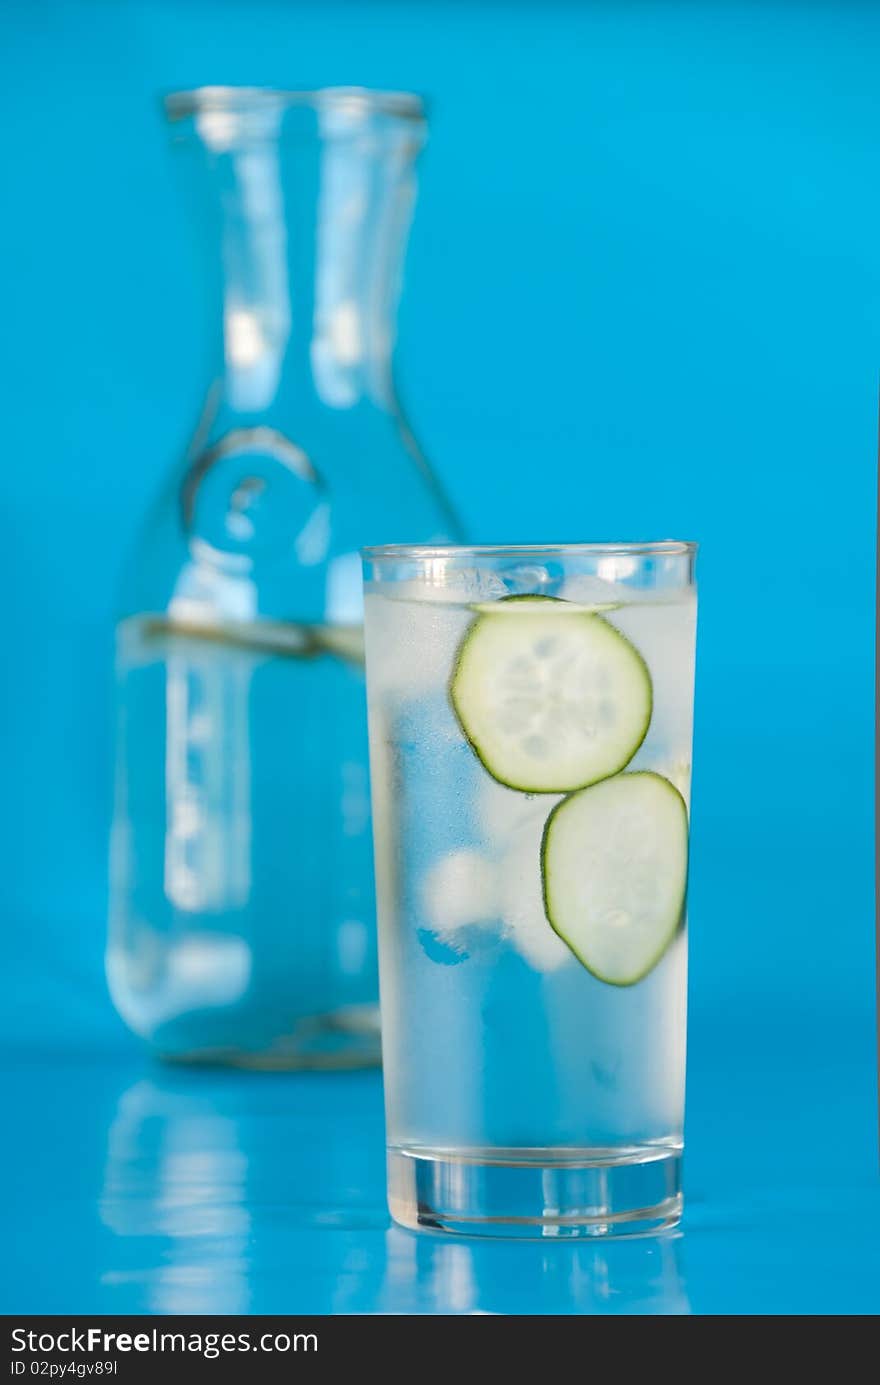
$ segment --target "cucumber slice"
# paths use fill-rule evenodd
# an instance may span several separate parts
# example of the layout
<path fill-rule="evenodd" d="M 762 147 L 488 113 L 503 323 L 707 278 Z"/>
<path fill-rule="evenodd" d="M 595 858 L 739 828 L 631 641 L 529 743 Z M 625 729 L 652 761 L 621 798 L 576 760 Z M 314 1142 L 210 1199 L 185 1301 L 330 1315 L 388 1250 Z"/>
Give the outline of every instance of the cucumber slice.
<path fill-rule="evenodd" d="M 552 597 L 514 597 L 492 603 L 492 609 L 473 620 L 460 645 L 450 685 L 450 701 L 464 734 L 487 771 L 502 784 L 522 792 L 557 793 L 585 787 L 618 772 L 630 761 L 646 735 L 652 710 L 652 687 L 648 669 L 635 647 L 601 616 Z"/>
<path fill-rule="evenodd" d="M 634 985 L 657 965 L 679 928 L 684 913 L 688 854 L 688 822 L 686 805 L 677 789 L 663 777 L 647 770 L 622 774 L 569 796 L 552 811 L 545 827 L 541 853 L 545 911 L 551 926 L 579 960 L 597 979 L 620 987 Z"/>

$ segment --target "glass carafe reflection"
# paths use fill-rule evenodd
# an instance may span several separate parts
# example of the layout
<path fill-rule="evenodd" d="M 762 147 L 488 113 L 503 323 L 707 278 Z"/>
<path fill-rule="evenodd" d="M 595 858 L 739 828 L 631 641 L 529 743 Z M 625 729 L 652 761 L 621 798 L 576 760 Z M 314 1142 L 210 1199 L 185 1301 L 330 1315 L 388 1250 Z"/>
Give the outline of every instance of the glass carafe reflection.
<path fill-rule="evenodd" d="M 376 952 L 369 818 L 359 547 L 370 541 L 454 538 L 458 528 L 401 414 L 391 368 L 399 271 L 414 192 L 414 161 L 425 137 L 422 109 L 413 96 L 347 90 L 306 93 L 205 89 L 168 98 L 167 109 L 204 239 L 202 255 L 218 350 L 203 415 L 189 448 L 144 528 L 126 582 L 117 646 L 118 722 L 108 975 L 113 998 L 126 1022 L 164 1057 L 268 1066 L 349 1066 L 378 1060 Z"/>

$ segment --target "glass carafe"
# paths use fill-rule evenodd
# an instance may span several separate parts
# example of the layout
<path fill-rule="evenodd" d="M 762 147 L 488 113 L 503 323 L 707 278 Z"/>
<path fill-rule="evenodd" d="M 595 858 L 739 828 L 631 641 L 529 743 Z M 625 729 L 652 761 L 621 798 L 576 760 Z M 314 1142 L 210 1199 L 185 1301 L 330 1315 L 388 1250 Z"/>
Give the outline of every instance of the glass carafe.
<path fill-rule="evenodd" d="M 202 417 L 185 455 L 143 529 L 125 586 L 117 644 L 118 725 L 107 972 L 113 1000 L 127 1024 L 166 1058 L 274 1066 L 349 1066 L 378 1060 L 377 969 L 370 837 L 359 549 L 364 543 L 455 537 L 457 525 L 410 432 L 397 401 L 392 366 L 399 272 L 414 194 L 414 162 L 426 134 L 422 107 L 414 96 L 344 89 L 305 93 L 209 88 L 168 98 L 167 111 L 201 229 L 217 352 Z"/>

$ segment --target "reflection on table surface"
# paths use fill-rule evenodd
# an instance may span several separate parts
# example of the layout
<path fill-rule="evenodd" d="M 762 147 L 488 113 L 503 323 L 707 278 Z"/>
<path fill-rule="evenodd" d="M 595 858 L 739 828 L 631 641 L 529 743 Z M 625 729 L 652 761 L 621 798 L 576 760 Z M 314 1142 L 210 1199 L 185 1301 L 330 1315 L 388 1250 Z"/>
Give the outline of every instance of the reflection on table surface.
<path fill-rule="evenodd" d="M 874 1248 L 880 1238 L 880 1191 L 872 1162 L 870 1068 L 840 1067 L 833 1090 L 852 1121 L 852 1137 L 821 1154 L 798 1139 L 809 1076 L 780 1102 L 778 1077 L 760 1082 L 757 1069 L 696 1074 L 690 1097 L 701 1113 L 690 1132 L 689 1202 L 683 1233 L 617 1241 L 479 1241 L 410 1233 L 390 1224 L 385 1206 L 381 1082 L 378 1074 L 254 1074 L 162 1068 L 144 1060 L 11 1059 L 8 1054 L 0 1067 L 17 1137 L 3 1157 L 15 1258 L 2 1297 L 5 1312 L 578 1314 L 728 1312 L 876 1312 L 880 1306 L 880 1278 Z M 720 1076 L 731 1112 L 748 1096 L 758 1145 L 744 1147 L 729 1137 L 724 1105 L 711 1097 Z M 833 1272 L 817 1231 L 835 1232 Z"/>
<path fill-rule="evenodd" d="M 575 1244 L 525 1247 L 414 1235 L 390 1225 L 384 1205 L 382 1125 L 378 1081 L 365 1075 L 335 1078 L 331 1087 L 307 1077 L 283 1079 L 279 1087 L 290 1099 L 279 1113 L 277 1080 L 158 1070 L 121 1091 L 110 1127 L 98 1215 L 120 1252 L 101 1277 L 106 1288 L 139 1287 L 149 1309 L 159 1313 L 249 1312 L 254 1293 L 285 1293 L 288 1306 L 308 1289 L 294 1278 L 311 1266 L 326 1275 L 324 1308 L 339 1313 L 370 1311 L 460 1313 L 583 1312 L 633 1311 L 682 1313 L 689 1311 L 679 1271 L 679 1238 L 652 1238 L 621 1245 Z M 132 1269 L 124 1252 L 131 1239 L 163 1247 L 155 1265 Z M 286 1286 L 281 1281 L 290 1268 L 295 1272 Z"/>

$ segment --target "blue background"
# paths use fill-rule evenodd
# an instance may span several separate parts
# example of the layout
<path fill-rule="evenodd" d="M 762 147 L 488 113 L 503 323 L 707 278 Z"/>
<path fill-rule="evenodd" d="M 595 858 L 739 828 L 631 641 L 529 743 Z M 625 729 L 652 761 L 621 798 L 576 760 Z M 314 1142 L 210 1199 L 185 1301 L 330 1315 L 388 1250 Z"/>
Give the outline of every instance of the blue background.
<path fill-rule="evenodd" d="M 0 880 L 4 943 L 0 1012 L 10 1109 L 19 1113 L 45 1086 L 83 1133 L 63 1173 L 50 1160 L 55 1122 L 39 1118 L 7 1156 L 24 1223 L 48 1189 L 27 1263 L 8 1288 L 11 1308 L 174 1309 L 177 1290 L 222 1282 L 204 1241 L 161 1226 L 161 1194 L 113 1151 L 114 1132 L 139 1100 L 204 1159 L 212 1148 L 224 1171 L 213 1205 L 245 1206 L 255 1168 L 281 1199 L 294 1174 L 264 1148 L 258 1109 L 285 1111 L 291 1140 L 321 1140 L 346 1103 L 364 1115 L 346 1149 L 364 1149 L 300 1223 L 304 1239 L 232 1252 L 238 1287 L 218 1308 L 525 1310 L 514 1286 L 531 1263 L 535 1302 L 564 1311 L 642 1304 L 659 1262 L 631 1251 L 617 1301 L 592 1299 L 598 1251 L 572 1249 L 572 1273 L 493 1250 L 429 1246 L 384 1227 L 379 1090 L 371 1077 L 341 1085 L 171 1077 L 151 1069 L 110 1010 L 102 974 L 109 808 L 112 621 L 117 574 L 139 516 L 187 437 L 203 391 L 199 318 L 158 93 L 205 83 L 413 87 L 434 105 L 401 315 L 400 377 L 411 416 L 473 536 L 484 541 L 682 537 L 702 543 L 693 848 L 689 1212 L 678 1299 L 697 1311 L 880 1309 L 872 1245 L 880 1233 L 875 1130 L 872 759 L 878 340 L 880 336 L 880 91 L 876 79 L 880 8 L 872 4 L 296 3 L 291 0 L 7 4 L 0 20 L 0 127 L 3 133 L 3 378 L 5 661 L 0 718 L 4 865 Z M 817 1282 L 806 1231 L 824 1217 L 849 1219 L 841 1273 Z M 81 1266 L 110 1178 L 141 1208 L 132 1223 L 105 1211 L 94 1265 Z M 296 1278 L 327 1218 L 352 1244 L 329 1238 L 327 1277 Z M 47 1276 L 38 1238 L 57 1234 L 63 1206 L 70 1254 Z M 183 1272 L 155 1291 L 153 1264 L 178 1264 L 160 1237 L 173 1238 Z"/>

